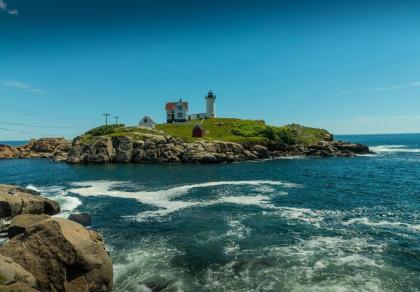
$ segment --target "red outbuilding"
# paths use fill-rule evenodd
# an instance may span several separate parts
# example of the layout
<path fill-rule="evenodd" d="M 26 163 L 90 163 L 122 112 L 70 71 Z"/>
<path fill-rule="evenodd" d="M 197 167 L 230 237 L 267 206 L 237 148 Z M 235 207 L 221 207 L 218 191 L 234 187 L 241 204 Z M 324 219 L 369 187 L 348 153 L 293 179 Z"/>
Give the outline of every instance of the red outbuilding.
<path fill-rule="evenodd" d="M 196 124 L 192 131 L 192 137 L 199 138 L 199 137 L 203 137 L 205 135 L 205 131 L 201 125 L 200 124 Z"/>

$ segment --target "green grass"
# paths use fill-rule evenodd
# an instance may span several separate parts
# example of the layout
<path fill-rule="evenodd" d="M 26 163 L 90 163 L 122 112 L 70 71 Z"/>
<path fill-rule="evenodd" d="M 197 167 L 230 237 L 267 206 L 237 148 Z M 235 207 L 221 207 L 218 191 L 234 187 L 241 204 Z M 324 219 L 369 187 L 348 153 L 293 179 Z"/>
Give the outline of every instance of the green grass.
<path fill-rule="evenodd" d="M 134 139 L 140 139 L 144 138 L 147 134 L 162 134 L 155 130 L 136 127 L 126 127 L 123 125 L 112 125 L 110 126 L 101 126 L 90 130 L 85 133 L 81 136 L 81 144 L 88 144 L 93 142 L 96 137 L 109 136 L 113 137 L 118 136 L 126 136 L 130 137 Z"/>
<path fill-rule="evenodd" d="M 163 124 L 157 125 L 157 129 L 161 130 L 172 136 L 179 137 L 187 141 L 193 141 L 201 139 L 210 140 L 216 140 L 241 143 L 267 141 L 265 138 L 257 135 L 240 135 L 239 133 L 240 129 L 244 128 L 250 132 L 249 129 L 255 126 L 262 128 L 264 127 L 264 121 L 258 121 L 244 120 L 229 118 L 214 118 L 210 119 L 204 120 L 203 126 L 206 132 L 205 138 L 192 138 L 192 129 L 196 124 L 202 121 L 192 121 L 176 124 Z"/>
<path fill-rule="evenodd" d="M 95 137 L 106 136 L 127 136 L 136 139 L 141 139 L 148 135 L 146 134 L 163 135 L 167 134 L 191 142 L 202 139 L 213 141 L 215 140 L 245 144 L 247 143 L 252 144 L 263 143 L 271 141 L 279 142 L 281 141 L 289 145 L 298 144 L 311 144 L 321 140 L 329 133 L 325 130 L 306 127 L 294 124 L 280 127 L 266 125 L 265 121 L 257 120 L 246 120 L 231 118 L 214 118 L 205 120 L 204 119 L 203 126 L 206 131 L 205 137 L 201 138 L 192 138 L 192 130 L 195 125 L 202 121 L 189 121 L 184 123 L 172 124 L 160 124 L 156 126 L 156 130 L 139 128 L 140 127 L 124 127 L 124 125 L 102 126 L 91 130 L 85 133 L 82 137 L 82 143 L 90 143 Z"/>

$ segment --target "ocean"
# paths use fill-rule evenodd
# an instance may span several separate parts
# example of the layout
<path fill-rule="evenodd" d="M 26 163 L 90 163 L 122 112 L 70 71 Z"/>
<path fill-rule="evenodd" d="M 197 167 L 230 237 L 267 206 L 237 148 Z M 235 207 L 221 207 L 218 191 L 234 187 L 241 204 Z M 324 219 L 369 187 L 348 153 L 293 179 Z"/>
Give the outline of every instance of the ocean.
<path fill-rule="evenodd" d="M 36 190 L 61 203 L 63 217 L 75 211 L 91 213 L 93 228 L 102 233 L 114 262 L 114 291 L 420 291 L 420 134 L 339 136 L 338 139 L 368 144 L 377 153 L 351 158 L 295 158 L 213 165 L 153 165 L 127 164 L 93 165 L 71 165 L 39 159 L 7 160 L 0 161 L 0 183 L 16 184 Z"/>

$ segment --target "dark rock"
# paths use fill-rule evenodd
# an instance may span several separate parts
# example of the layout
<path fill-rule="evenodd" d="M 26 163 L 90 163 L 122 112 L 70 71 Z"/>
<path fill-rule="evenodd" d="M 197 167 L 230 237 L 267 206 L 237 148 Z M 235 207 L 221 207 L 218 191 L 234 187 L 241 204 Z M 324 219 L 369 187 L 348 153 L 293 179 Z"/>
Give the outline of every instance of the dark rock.
<path fill-rule="evenodd" d="M 70 214 L 69 218 L 68 219 L 72 221 L 76 222 L 84 226 L 91 226 L 91 218 L 90 214 L 86 213 L 76 213 L 74 214 Z"/>

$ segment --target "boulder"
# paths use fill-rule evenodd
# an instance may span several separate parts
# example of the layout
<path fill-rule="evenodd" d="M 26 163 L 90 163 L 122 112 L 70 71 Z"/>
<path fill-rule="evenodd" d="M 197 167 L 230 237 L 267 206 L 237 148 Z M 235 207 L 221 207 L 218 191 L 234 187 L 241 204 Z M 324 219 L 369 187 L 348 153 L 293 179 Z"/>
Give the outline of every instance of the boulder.
<path fill-rule="evenodd" d="M 81 225 L 69 220 L 58 218 L 48 218 L 28 227 L 24 234 L 17 235 L 0 247 L 0 254 L 10 258 L 35 277 L 40 291 L 64 291 L 68 292 L 79 291 L 112 291 L 112 264 L 101 237 L 98 233 L 88 230 Z"/>
<path fill-rule="evenodd" d="M 60 207 L 58 203 L 54 201 L 42 197 L 36 192 L 31 190 L 9 185 L 0 185 L 0 218 L 14 217 L 20 214 L 43 214 L 54 215 L 60 213 Z"/>
<path fill-rule="evenodd" d="M 42 220 L 44 220 L 50 218 L 50 216 L 44 214 L 42 215 L 25 214 L 21 214 L 14 217 L 10 222 L 8 230 L 8 237 L 11 238 L 17 235 L 24 233 L 28 227 Z"/>
<path fill-rule="evenodd" d="M 80 224 L 84 226 L 91 226 L 91 216 L 87 213 L 76 213 L 74 214 L 70 214 L 69 218 L 68 219 L 75 222 Z"/>
<path fill-rule="evenodd" d="M 0 255 L 0 291 L 13 291 L 13 289 L 17 289 L 15 291 L 38 291 L 33 289 L 37 287 L 35 278 L 31 273 L 27 271 L 20 265 L 13 261 L 11 258 Z M 17 290 L 18 287 L 23 288 L 18 290 Z"/>

